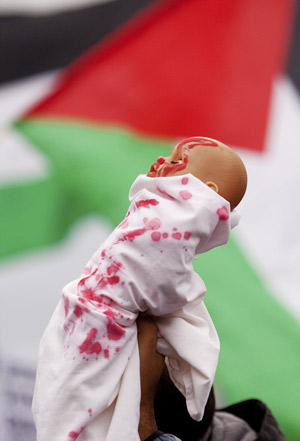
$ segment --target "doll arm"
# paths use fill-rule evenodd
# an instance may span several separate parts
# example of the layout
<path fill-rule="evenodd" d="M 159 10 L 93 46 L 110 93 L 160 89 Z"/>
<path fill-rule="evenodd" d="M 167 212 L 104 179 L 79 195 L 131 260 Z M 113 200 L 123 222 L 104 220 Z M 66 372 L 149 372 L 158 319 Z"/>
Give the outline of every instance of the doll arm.
<path fill-rule="evenodd" d="M 158 341 L 158 351 L 166 356 L 166 363 L 169 371 L 170 377 L 175 385 L 185 397 L 189 413 L 193 419 L 198 421 L 202 419 L 204 410 L 213 382 L 219 354 L 219 340 L 214 326 L 203 301 L 194 301 L 174 313 L 161 317 L 156 318 L 156 323 L 161 337 Z"/>

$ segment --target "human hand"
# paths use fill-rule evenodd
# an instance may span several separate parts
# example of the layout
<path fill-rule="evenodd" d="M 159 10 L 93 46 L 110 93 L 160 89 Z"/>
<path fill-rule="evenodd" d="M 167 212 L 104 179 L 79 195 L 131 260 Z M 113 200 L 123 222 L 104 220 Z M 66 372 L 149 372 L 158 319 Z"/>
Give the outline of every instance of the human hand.
<path fill-rule="evenodd" d="M 142 441 L 145 439 L 157 430 L 154 412 L 154 399 L 157 386 L 163 371 L 164 363 L 164 357 L 156 352 L 157 338 L 157 328 L 152 318 L 148 316 L 138 317 L 137 323 L 140 360 L 141 399 L 140 408 L 140 415 L 139 434 Z"/>

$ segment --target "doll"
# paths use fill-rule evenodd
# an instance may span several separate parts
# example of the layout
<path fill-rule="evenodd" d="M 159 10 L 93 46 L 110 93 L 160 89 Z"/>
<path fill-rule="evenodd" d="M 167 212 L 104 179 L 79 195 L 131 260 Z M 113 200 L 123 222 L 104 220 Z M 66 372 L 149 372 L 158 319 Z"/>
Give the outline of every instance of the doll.
<path fill-rule="evenodd" d="M 129 198 L 131 203 L 127 215 L 90 259 L 80 277 L 65 287 L 60 301 L 41 340 L 33 406 L 38 441 L 68 441 L 76 439 L 82 441 L 115 441 L 119 439 L 139 441 L 138 431 L 140 395 L 139 362 L 136 325 L 135 321 L 141 312 L 154 316 L 159 332 L 158 351 L 165 356 L 171 379 L 185 397 L 189 413 L 195 420 L 200 420 L 213 382 L 219 354 L 219 340 L 214 326 L 203 301 L 206 289 L 201 277 L 193 271 L 192 261 L 197 254 L 205 252 L 228 241 L 231 229 L 238 222 L 234 209 L 245 194 L 247 179 L 245 167 L 238 155 L 224 144 L 208 138 L 194 137 L 183 140 L 176 146 L 168 157 L 159 157 L 147 174 L 138 176 L 130 190 Z"/>

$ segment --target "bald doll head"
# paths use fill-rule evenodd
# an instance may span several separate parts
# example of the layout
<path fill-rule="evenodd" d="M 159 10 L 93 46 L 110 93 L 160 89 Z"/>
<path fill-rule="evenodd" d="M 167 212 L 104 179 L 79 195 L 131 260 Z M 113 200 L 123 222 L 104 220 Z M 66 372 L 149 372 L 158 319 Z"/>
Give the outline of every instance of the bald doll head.
<path fill-rule="evenodd" d="M 221 142 L 212 139 L 200 137 L 192 137 L 184 140 L 175 146 L 168 157 L 159 157 L 156 162 L 151 167 L 147 175 L 151 177 L 176 176 L 191 173 L 224 198 L 230 203 L 232 210 L 236 207 L 242 199 L 245 193 L 247 184 L 247 173 L 244 165 L 238 154 Z"/>

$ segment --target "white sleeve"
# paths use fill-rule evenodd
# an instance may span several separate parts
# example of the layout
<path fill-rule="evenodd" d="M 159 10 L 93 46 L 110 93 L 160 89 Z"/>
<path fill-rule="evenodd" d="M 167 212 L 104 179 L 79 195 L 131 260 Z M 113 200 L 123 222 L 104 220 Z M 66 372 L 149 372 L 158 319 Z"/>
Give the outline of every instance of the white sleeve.
<path fill-rule="evenodd" d="M 213 383 L 218 360 L 220 344 L 216 331 L 209 314 L 203 302 L 196 301 L 190 303 L 172 315 L 157 318 L 156 321 L 160 336 L 157 347 L 158 351 L 166 356 L 166 363 L 169 371 L 170 377 L 175 385 L 186 398 L 187 407 L 191 417 L 198 421 L 202 419 L 206 403 Z"/>

